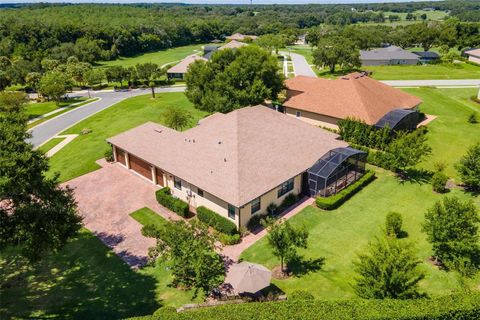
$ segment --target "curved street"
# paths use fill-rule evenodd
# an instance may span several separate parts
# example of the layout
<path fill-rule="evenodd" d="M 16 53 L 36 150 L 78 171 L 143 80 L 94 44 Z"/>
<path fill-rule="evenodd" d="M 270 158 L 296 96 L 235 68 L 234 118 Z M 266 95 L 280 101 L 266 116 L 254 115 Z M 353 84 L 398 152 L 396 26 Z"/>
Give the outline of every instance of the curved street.
<path fill-rule="evenodd" d="M 67 129 L 82 120 L 119 102 L 130 97 L 146 94 L 150 94 L 150 89 L 137 89 L 130 91 L 105 91 L 95 92 L 91 91 L 91 97 L 101 98 L 100 99 L 91 103 L 85 105 L 71 110 L 36 126 L 30 130 L 32 137 L 26 141 L 33 143 L 33 147 L 37 147 L 44 143 L 53 137 Z M 155 89 L 155 93 L 174 92 L 181 92 L 185 90 L 185 87 L 164 87 Z M 86 92 L 69 94 L 71 97 L 82 96 L 87 96 Z"/>

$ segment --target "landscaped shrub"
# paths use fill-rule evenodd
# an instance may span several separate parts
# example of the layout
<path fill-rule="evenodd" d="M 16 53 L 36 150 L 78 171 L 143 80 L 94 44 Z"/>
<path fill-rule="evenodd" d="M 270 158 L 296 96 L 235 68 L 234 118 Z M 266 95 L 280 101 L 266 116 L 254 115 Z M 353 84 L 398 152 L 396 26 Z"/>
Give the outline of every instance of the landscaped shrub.
<path fill-rule="evenodd" d="M 223 233 L 230 235 L 234 235 L 234 234 L 238 233 L 236 225 L 231 221 L 215 212 L 203 206 L 197 207 L 197 218 L 201 221 L 212 227 L 216 230 Z"/>
<path fill-rule="evenodd" d="M 113 152 L 112 148 L 111 147 L 109 148 L 105 151 L 104 156 L 107 162 L 112 162 L 114 161 Z"/>
<path fill-rule="evenodd" d="M 336 194 L 326 198 L 318 196 L 316 199 L 316 204 L 320 209 L 330 210 L 334 209 L 338 207 L 369 183 L 374 180 L 376 174 L 372 171 L 366 171 L 364 175 L 358 180 L 354 183 Z"/>
<path fill-rule="evenodd" d="M 313 300 L 314 300 L 314 296 L 310 293 L 308 291 L 302 290 L 298 290 L 293 292 L 291 293 L 293 294 L 288 295 L 288 300 L 291 301 Z"/>
<path fill-rule="evenodd" d="M 381 150 L 385 150 L 388 145 L 392 140 L 394 135 L 393 135 L 389 127 L 379 128 L 366 124 L 365 122 L 350 118 L 340 120 L 338 123 L 339 134 L 343 140 L 352 143 Z"/>
<path fill-rule="evenodd" d="M 396 212 L 391 212 L 387 214 L 386 219 L 386 230 L 387 234 L 395 235 L 397 238 L 401 233 L 403 221 L 401 214 Z"/>
<path fill-rule="evenodd" d="M 468 118 L 469 123 L 474 124 L 478 123 L 479 122 L 478 119 L 478 114 L 475 112 L 474 112 L 470 114 L 469 119 Z"/>
<path fill-rule="evenodd" d="M 459 294 L 428 299 L 387 299 L 383 300 L 373 299 L 369 300 L 363 299 L 339 300 L 330 301 L 318 300 L 300 300 L 276 302 L 257 302 L 238 304 L 230 304 L 214 307 L 193 309 L 189 311 L 181 312 L 164 319 L 187 320 L 241 320 L 245 319 L 272 320 L 296 319 L 309 320 L 325 319 L 332 320 L 344 320 L 348 319 L 363 320 L 393 319 L 400 320 L 466 320 L 477 319 L 480 311 L 480 294 L 476 292 Z M 152 316 L 140 318 L 145 320 L 150 319 L 161 319 L 157 317 Z"/>
<path fill-rule="evenodd" d="M 443 193 L 447 191 L 446 184 L 448 180 L 448 176 L 446 176 L 442 171 L 438 171 L 433 174 L 433 175 L 431 179 L 431 183 L 434 191 L 439 193 Z"/>
<path fill-rule="evenodd" d="M 190 213 L 189 210 L 189 204 L 177 198 L 174 198 L 171 194 L 170 187 L 164 187 L 156 192 L 156 198 L 159 203 L 163 206 L 169 209 L 183 217 L 188 217 Z"/>
<path fill-rule="evenodd" d="M 219 235 L 218 237 L 220 242 L 224 245 L 234 245 L 240 242 L 241 238 L 240 234 L 235 234 L 231 235 L 223 233 L 219 233 Z"/>
<path fill-rule="evenodd" d="M 289 194 L 288 194 L 282 202 L 281 207 L 283 209 L 285 209 L 291 206 L 297 202 L 298 198 L 295 194 L 291 193 Z"/>
<path fill-rule="evenodd" d="M 257 213 L 251 217 L 247 224 L 247 229 L 251 231 L 254 231 L 261 227 L 261 221 L 270 216 L 268 213 Z"/>

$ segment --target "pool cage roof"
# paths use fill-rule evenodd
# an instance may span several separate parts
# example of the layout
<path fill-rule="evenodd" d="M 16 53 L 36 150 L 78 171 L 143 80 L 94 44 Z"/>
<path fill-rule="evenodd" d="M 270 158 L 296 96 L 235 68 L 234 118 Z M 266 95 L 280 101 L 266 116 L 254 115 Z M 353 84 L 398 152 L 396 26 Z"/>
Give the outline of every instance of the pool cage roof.
<path fill-rule="evenodd" d="M 376 127 L 381 128 L 386 127 L 387 125 L 392 129 L 396 129 L 397 125 L 399 124 L 405 119 L 410 116 L 417 115 L 419 114 L 416 110 L 402 109 L 396 109 L 389 112 L 380 119 L 375 125 Z M 418 116 L 414 117 L 416 118 L 418 122 Z M 416 127 L 416 122 L 415 125 Z"/>
<path fill-rule="evenodd" d="M 329 178 L 332 173 L 348 159 L 354 156 L 362 157 L 366 157 L 367 153 L 363 151 L 357 150 L 350 147 L 343 147 L 337 148 L 331 150 L 321 157 L 312 167 L 307 170 L 308 173 L 325 179 Z"/>

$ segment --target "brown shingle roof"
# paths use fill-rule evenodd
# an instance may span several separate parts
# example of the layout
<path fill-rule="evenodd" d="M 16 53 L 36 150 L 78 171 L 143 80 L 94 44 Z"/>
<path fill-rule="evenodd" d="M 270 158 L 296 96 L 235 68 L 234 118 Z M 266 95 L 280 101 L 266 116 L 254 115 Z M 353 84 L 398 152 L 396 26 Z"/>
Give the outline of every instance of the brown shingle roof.
<path fill-rule="evenodd" d="M 220 49 L 217 50 L 230 49 L 237 49 L 248 45 L 248 44 L 234 40 L 233 40 L 228 43 L 218 48 Z"/>
<path fill-rule="evenodd" d="M 198 60 L 202 60 L 206 61 L 207 60 L 197 54 L 193 54 L 193 55 L 188 56 L 185 58 L 180 62 L 174 66 L 167 70 L 167 73 L 186 73 L 188 70 L 188 66 L 194 62 Z"/>
<path fill-rule="evenodd" d="M 337 140 L 337 135 L 262 106 L 244 108 L 225 114 L 216 113 L 200 121 L 199 125 L 184 132 L 179 132 L 151 122 L 145 124 L 108 139 L 109 142 L 137 156 L 162 169 L 183 179 L 233 205 L 239 207 L 262 195 L 312 166 L 326 152 L 337 147 L 348 146 L 345 142 Z"/>
<path fill-rule="evenodd" d="M 226 39 L 233 40 L 237 40 L 241 41 L 246 39 L 244 38 L 249 38 L 253 40 L 257 39 L 259 37 L 252 35 L 244 35 L 240 33 L 236 33 L 230 36 L 227 36 Z"/>
<path fill-rule="evenodd" d="M 473 49 L 465 51 L 465 54 L 477 57 L 480 57 L 480 48 L 478 49 Z"/>
<path fill-rule="evenodd" d="M 340 119 L 348 117 L 352 117 L 363 120 L 368 124 L 373 125 L 386 114 L 395 109 L 411 109 L 423 102 L 418 98 L 400 90 L 389 86 L 360 73 L 353 73 L 346 76 L 333 80 L 303 76 L 299 76 L 286 80 L 286 85 L 288 89 L 287 96 L 284 106 L 307 111 Z"/>

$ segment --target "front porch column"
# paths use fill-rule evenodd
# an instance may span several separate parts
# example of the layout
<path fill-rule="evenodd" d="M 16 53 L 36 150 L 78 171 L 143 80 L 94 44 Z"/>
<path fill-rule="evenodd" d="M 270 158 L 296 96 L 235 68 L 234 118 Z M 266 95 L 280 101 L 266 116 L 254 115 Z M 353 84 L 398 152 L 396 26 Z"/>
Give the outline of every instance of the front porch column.
<path fill-rule="evenodd" d="M 114 162 L 117 162 L 117 151 L 116 147 L 112 145 L 113 152 L 113 156 Z"/>
<path fill-rule="evenodd" d="M 151 170 L 152 180 L 155 186 L 156 185 L 158 184 L 157 179 L 155 166 L 151 166 Z"/>
<path fill-rule="evenodd" d="M 131 169 L 130 168 L 129 153 L 128 152 L 124 152 L 125 157 L 125 161 L 127 169 Z"/>

